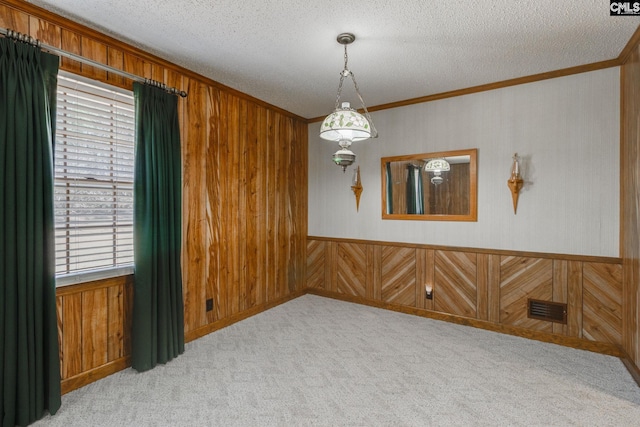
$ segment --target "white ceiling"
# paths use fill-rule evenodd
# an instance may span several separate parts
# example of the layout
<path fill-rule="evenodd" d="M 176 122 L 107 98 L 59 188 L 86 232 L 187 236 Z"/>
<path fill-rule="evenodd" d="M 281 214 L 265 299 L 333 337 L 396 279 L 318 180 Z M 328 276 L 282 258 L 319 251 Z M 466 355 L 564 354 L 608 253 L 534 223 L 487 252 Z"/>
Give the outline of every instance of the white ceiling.
<path fill-rule="evenodd" d="M 110 35 L 231 87 L 306 118 L 326 115 L 333 109 L 340 72 L 343 67 L 343 48 L 335 39 L 340 32 L 353 32 L 358 39 L 349 48 L 349 68 L 354 72 L 367 107 L 616 58 L 640 24 L 640 17 L 609 15 L 609 3 L 602 0 L 538 0 L 534 1 L 486 0 L 455 2 L 428 0 L 364 0 L 340 3 L 326 0 L 121 0 L 99 1 L 75 0 L 32 0 L 30 2 Z M 359 105 L 353 94 L 353 86 L 349 81 L 343 99 Z"/>

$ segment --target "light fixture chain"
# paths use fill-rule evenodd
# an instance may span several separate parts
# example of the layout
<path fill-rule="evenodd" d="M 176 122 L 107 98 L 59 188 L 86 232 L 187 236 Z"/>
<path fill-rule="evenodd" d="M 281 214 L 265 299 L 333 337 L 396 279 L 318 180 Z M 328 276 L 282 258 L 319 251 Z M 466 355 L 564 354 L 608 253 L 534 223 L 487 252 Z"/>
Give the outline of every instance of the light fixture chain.
<path fill-rule="evenodd" d="M 334 108 L 334 111 L 338 109 L 339 107 L 340 99 L 343 85 L 344 79 L 344 73 L 340 73 L 340 80 L 338 88 L 337 95 Z"/>
<path fill-rule="evenodd" d="M 344 71 L 348 71 L 348 57 L 347 48 L 347 44 L 345 44 L 344 47 Z"/>
<path fill-rule="evenodd" d="M 355 76 L 351 71 L 350 73 L 351 77 L 354 84 L 355 90 L 358 97 L 360 101 L 365 114 L 365 116 L 369 122 L 371 126 L 372 136 L 373 138 L 377 138 L 378 134 L 373 122 L 373 121 L 368 111 L 360 92 L 358 85 L 356 81 Z"/>

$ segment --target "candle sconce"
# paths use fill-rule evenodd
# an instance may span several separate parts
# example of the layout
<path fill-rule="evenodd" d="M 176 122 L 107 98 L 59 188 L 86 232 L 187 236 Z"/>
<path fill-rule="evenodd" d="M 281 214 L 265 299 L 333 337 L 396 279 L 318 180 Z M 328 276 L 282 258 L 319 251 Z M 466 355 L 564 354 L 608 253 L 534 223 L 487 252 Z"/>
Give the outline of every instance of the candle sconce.
<path fill-rule="evenodd" d="M 363 190 L 363 187 L 361 181 L 360 174 L 360 170 L 359 166 L 354 170 L 353 180 L 351 188 L 356 198 L 356 203 L 357 211 L 359 211 L 359 207 L 360 197 Z"/>
<path fill-rule="evenodd" d="M 519 193 L 523 186 L 524 182 L 521 176 L 520 171 L 519 158 L 517 153 L 514 153 L 513 158 L 513 162 L 511 168 L 511 174 L 510 178 L 507 183 L 511 191 L 512 198 L 513 204 L 514 214 L 516 214 L 519 195 Z"/>

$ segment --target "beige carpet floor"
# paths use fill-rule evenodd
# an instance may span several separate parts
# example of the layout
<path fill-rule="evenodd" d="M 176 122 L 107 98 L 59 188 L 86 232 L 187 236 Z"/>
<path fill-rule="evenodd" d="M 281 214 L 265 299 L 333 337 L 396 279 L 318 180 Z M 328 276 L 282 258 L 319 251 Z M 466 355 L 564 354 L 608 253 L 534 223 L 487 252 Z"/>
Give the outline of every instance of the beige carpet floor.
<path fill-rule="evenodd" d="M 63 396 L 62 406 L 57 415 L 40 420 L 36 426 L 640 426 L 640 389 L 617 358 L 404 314 L 308 295 L 282 305 L 187 344 L 185 353 L 169 363 L 142 374 L 128 369 Z"/>

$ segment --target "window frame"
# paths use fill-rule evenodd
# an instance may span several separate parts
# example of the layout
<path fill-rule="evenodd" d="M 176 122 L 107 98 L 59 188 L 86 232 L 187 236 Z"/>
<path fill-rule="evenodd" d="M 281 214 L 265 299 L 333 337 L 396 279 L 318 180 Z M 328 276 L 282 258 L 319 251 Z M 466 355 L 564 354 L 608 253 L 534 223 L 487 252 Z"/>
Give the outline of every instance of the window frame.
<path fill-rule="evenodd" d="M 61 98 L 63 89 L 57 88 L 58 93 L 56 117 L 56 148 L 54 152 L 54 188 L 69 188 L 69 181 L 78 182 L 76 199 L 67 198 L 66 205 L 57 198 L 61 193 L 54 191 L 54 211 L 64 210 L 68 213 L 61 215 L 55 215 L 56 287 L 82 283 L 133 274 L 135 270 L 133 255 L 133 164 L 135 160 L 135 105 L 132 91 L 64 71 L 59 71 L 59 77 L 76 81 L 81 85 L 90 85 L 101 90 L 107 90 L 113 94 L 112 102 L 119 105 L 112 110 L 128 111 L 124 138 L 120 138 L 120 132 L 113 138 L 113 142 L 105 142 L 105 146 L 117 146 L 116 153 L 105 157 L 106 162 L 90 160 L 82 166 L 79 153 L 77 169 L 87 169 L 95 165 L 111 165 L 110 175 L 101 175 L 110 169 L 98 169 L 94 176 L 89 171 L 83 179 L 67 171 L 60 173 L 60 159 L 56 154 L 63 151 L 58 148 L 66 146 L 71 132 L 68 128 L 83 127 L 76 123 L 65 128 L 62 124 L 66 121 L 61 119 L 61 105 Z M 100 236 L 106 236 L 107 247 L 112 249 L 101 254 L 113 253 L 113 265 L 93 268 L 72 269 L 71 264 L 79 265 L 72 258 L 81 259 L 81 243 L 71 241 L 70 232 L 75 228 L 77 232 L 80 227 L 90 230 L 102 231 Z M 107 211 L 111 210 L 112 223 L 105 222 L 101 225 L 80 226 L 82 213 L 70 214 L 70 201 L 82 199 L 81 191 L 89 191 L 92 187 L 96 188 L 96 193 L 90 193 L 98 199 L 105 196 L 107 188 L 113 188 L 113 203 Z M 131 156 L 125 160 L 116 160 L 122 145 L 130 145 L 131 149 L 126 151 L 125 156 Z M 120 215 L 121 207 L 119 201 L 127 199 L 132 209 L 126 209 L 127 214 Z M 93 155 L 94 148 L 89 148 L 90 143 L 80 147 L 79 151 L 84 150 L 83 156 Z M 117 173 L 123 166 L 130 167 L 130 171 L 123 172 L 125 179 L 119 179 Z M 108 126 L 119 128 L 118 120 L 112 116 Z M 125 253 L 125 259 L 131 262 L 118 262 L 118 252 Z M 69 247 L 74 242 L 76 246 L 76 255 L 72 256 Z M 129 243 L 122 247 L 119 239 L 123 236 Z M 130 231 L 122 234 L 121 227 L 129 227 Z M 95 150 L 99 150 L 103 143 L 97 141 Z M 67 265 L 63 272 L 59 272 L 59 265 Z M 76 239 L 87 238 L 86 235 L 77 234 Z M 120 194 L 131 191 L 130 198 Z M 131 219 L 126 223 L 121 220 L 122 216 Z M 112 234 L 106 233 L 102 230 L 112 228 Z M 101 137 L 97 136 L 92 140 L 99 141 Z M 65 221 L 59 222 L 60 216 L 64 217 Z M 110 256 L 106 256 L 99 261 L 107 260 Z M 126 142 L 118 144 L 114 142 L 121 140 Z M 64 263 L 58 264 L 60 259 L 64 259 Z M 126 188 L 118 186 L 124 183 Z M 112 148 L 106 152 L 114 152 Z M 65 251 L 66 255 L 60 256 Z M 84 202 L 88 205 L 92 202 Z M 123 98 L 127 101 L 122 103 Z"/>

